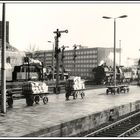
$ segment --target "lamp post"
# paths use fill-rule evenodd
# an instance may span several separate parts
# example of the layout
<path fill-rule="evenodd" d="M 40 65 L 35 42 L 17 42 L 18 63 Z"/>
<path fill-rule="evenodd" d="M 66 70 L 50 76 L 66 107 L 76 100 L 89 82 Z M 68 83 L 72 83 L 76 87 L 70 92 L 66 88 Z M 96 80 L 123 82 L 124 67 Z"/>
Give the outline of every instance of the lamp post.
<path fill-rule="evenodd" d="M 114 57 L 113 70 L 114 82 L 114 86 L 116 86 L 116 19 L 119 18 L 126 18 L 127 16 L 128 15 L 123 15 L 115 18 L 106 16 L 101 17 L 107 19 L 114 19 Z"/>
<path fill-rule="evenodd" d="M 52 69 L 53 67 L 52 74 L 52 78 L 54 82 L 54 43 L 52 41 L 48 41 L 50 44 L 51 42 L 53 46 L 52 55 Z"/>
<path fill-rule="evenodd" d="M 119 45 L 120 51 L 119 55 L 120 53 L 119 58 L 119 64 L 121 67 L 121 40 L 119 40 Z"/>

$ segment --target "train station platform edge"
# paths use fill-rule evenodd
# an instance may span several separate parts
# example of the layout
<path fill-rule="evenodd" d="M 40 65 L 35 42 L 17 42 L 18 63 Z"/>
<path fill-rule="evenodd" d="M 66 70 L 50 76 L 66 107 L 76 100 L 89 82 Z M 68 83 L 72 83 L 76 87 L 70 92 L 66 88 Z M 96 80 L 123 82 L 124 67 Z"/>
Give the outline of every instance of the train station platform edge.
<path fill-rule="evenodd" d="M 73 137 L 78 136 L 83 133 L 90 130 L 95 129 L 99 126 L 105 123 L 110 121 L 110 116 L 114 119 L 140 109 L 140 100 L 139 87 L 135 86 L 131 86 L 129 93 L 123 93 L 114 95 L 110 94 L 107 96 L 105 92 L 106 88 L 90 90 L 86 90 L 85 93 L 86 95 L 84 99 L 81 99 L 80 95 L 75 101 L 71 96 L 69 101 L 65 101 L 65 94 L 53 95 L 48 95 L 49 101 L 47 105 L 44 105 L 42 101 L 40 101 L 39 105 L 34 104 L 34 105 L 30 107 L 26 106 L 26 99 L 16 100 L 13 107 L 8 109 L 6 115 L 2 116 L 1 113 L 0 120 L 0 137 L 58 137 Z"/>

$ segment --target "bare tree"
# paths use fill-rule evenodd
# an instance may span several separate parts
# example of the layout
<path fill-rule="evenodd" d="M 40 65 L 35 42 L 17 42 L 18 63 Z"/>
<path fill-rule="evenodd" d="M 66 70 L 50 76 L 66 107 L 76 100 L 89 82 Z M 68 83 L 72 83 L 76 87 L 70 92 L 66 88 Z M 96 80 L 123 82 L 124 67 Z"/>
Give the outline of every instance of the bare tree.
<path fill-rule="evenodd" d="M 35 44 L 33 45 L 30 44 L 28 48 L 26 48 L 26 52 L 30 53 L 32 58 L 34 54 L 37 50 L 39 50 L 38 46 L 37 48 Z"/>

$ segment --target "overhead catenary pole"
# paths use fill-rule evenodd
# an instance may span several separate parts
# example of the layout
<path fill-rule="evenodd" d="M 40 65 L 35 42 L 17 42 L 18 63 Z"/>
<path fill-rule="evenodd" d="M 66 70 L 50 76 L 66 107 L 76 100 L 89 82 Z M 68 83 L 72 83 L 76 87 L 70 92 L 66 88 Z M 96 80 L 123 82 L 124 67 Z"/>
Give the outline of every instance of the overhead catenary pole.
<path fill-rule="evenodd" d="M 3 3 L 2 12 L 2 42 L 1 57 L 1 113 L 6 113 L 6 73 L 5 69 L 6 57 L 6 52 L 5 54 L 6 48 L 6 29 L 5 14 L 5 3 Z"/>

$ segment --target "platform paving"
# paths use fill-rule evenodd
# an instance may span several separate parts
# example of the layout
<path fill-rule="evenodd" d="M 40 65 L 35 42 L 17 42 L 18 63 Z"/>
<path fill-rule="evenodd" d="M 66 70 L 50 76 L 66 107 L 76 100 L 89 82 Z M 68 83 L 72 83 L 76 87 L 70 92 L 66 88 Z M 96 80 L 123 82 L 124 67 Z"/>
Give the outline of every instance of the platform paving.
<path fill-rule="evenodd" d="M 86 90 L 85 93 L 85 98 L 81 100 L 80 94 L 76 100 L 73 100 L 72 96 L 70 96 L 70 100 L 69 101 L 65 101 L 65 94 L 54 95 L 48 95 L 49 101 L 46 105 L 44 105 L 42 99 L 39 104 L 39 105 L 34 104 L 34 105 L 30 107 L 26 106 L 26 102 L 25 99 L 14 100 L 14 104 L 12 109 L 7 109 L 7 113 L 3 116 L 1 113 L 0 118 L 0 137 L 16 137 L 27 136 L 32 133 L 37 133 L 41 130 L 47 131 L 50 127 L 57 126 L 59 127 L 59 124 L 63 124 L 63 123 L 83 117 L 94 113 L 101 112 L 104 110 L 117 106 L 118 106 L 132 102 L 139 101 L 140 99 L 140 87 L 134 86 L 130 86 L 130 90 L 129 93 L 124 93 L 113 95 L 112 94 L 106 95 L 106 88 L 98 89 L 94 89 Z M 36 136 L 42 136 L 38 134 L 36 134 Z M 44 129 L 48 128 L 47 130 Z"/>

